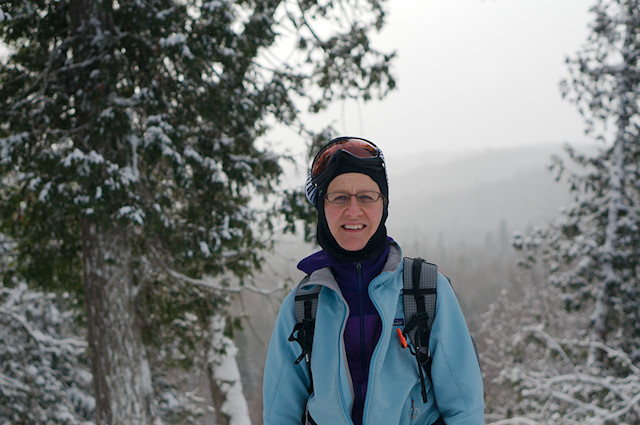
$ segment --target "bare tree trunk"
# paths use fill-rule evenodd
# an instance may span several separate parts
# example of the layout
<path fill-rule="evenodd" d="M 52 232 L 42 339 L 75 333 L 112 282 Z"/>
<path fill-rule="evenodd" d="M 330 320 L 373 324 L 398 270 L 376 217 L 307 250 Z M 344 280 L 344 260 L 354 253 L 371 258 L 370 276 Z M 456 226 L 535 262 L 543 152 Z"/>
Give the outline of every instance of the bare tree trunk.
<path fill-rule="evenodd" d="M 151 412 L 152 390 L 150 372 L 135 307 L 135 294 L 136 290 L 131 269 L 131 256 L 129 242 L 125 230 L 116 228 L 104 228 L 94 223 L 85 222 L 83 226 L 83 251 L 85 298 L 91 366 L 93 374 L 93 384 L 96 401 L 96 423 L 103 425 L 151 425 Z"/>

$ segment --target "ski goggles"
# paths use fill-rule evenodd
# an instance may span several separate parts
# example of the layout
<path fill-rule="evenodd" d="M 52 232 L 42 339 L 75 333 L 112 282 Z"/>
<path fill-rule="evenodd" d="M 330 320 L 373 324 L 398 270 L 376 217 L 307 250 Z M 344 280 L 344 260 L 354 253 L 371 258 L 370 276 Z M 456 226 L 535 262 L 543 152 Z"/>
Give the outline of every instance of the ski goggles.
<path fill-rule="evenodd" d="M 310 174 L 311 177 L 314 178 L 321 174 L 327 167 L 333 157 L 338 151 L 343 150 L 358 158 L 366 159 L 367 158 L 374 158 L 383 157 L 380 149 L 373 143 L 365 139 L 349 137 L 343 137 L 335 139 L 321 149 L 316 155 L 312 163 Z"/>

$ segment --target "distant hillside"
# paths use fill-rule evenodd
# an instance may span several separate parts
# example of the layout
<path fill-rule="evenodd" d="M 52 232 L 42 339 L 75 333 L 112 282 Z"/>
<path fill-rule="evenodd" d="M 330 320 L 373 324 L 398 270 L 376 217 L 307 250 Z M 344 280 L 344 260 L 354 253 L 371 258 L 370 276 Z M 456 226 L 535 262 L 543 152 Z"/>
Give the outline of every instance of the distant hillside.
<path fill-rule="evenodd" d="M 389 233 L 399 239 L 422 237 L 443 238 L 453 243 L 463 241 L 472 243 L 482 241 L 488 233 L 496 233 L 501 223 L 505 223 L 509 231 L 520 230 L 543 223 L 557 215 L 559 208 L 569 202 L 570 196 L 565 183 L 557 182 L 548 168 L 553 154 L 562 154 L 561 145 L 542 145 L 530 147 L 485 151 L 449 158 L 439 164 L 426 153 L 421 155 L 425 158 L 425 165 L 411 168 L 406 165 L 412 162 L 401 158 L 389 158 L 390 182 L 390 212 L 388 224 Z"/>

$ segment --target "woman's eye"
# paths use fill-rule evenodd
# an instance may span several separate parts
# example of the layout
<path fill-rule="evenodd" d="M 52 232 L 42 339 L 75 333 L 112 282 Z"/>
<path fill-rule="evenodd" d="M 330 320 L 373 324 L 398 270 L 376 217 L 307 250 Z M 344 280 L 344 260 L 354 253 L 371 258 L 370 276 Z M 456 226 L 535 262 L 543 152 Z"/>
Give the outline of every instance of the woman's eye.
<path fill-rule="evenodd" d="M 347 195 L 335 195 L 333 199 L 333 202 L 340 203 L 347 202 L 349 198 Z"/>
<path fill-rule="evenodd" d="M 361 202 L 368 203 L 374 202 L 376 200 L 374 195 L 370 193 L 362 193 L 358 195 L 358 198 Z"/>

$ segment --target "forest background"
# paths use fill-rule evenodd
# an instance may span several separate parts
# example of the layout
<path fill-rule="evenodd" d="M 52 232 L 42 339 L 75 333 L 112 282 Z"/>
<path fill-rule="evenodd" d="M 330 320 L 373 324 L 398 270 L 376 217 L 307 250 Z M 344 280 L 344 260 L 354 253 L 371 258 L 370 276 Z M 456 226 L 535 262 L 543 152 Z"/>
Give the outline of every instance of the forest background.
<path fill-rule="evenodd" d="M 243 424 L 260 422 L 260 375 L 269 327 L 284 291 L 298 280 L 292 268 L 301 252 L 314 249 L 297 237 L 280 235 L 295 230 L 311 237 L 313 215 L 289 182 L 281 186 L 283 160 L 264 139 L 275 124 L 293 128 L 310 149 L 337 132 L 331 128 L 312 130 L 305 115 L 324 111 L 334 100 L 383 98 L 397 86 L 390 67 L 395 55 L 371 47 L 368 35 L 384 25 L 382 2 L 283 3 L 227 3 L 95 2 L 79 0 L 67 2 L 7 2 L 0 12 L 0 30 L 11 52 L 0 73 L 2 108 L 0 114 L 2 245 L 2 286 L 0 294 L 2 420 L 9 423 L 192 423 Z M 583 149 L 532 146 L 523 150 L 480 152 L 453 160 L 440 153 L 426 153 L 416 174 L 410 173 L 414 157 L 397 159 L 407 166 L 392 177 L 390 232 L 401 242 L 407 255 L 427 256 L 451 276 L 483 354 L 488 420 L 495 424 L 542 423 L 637 423 L 640 413 L 638 243 L 638 158 L 639 4 L 634 1 L 594 1 L 589 39 L 567 62 L 570 76 L 561 86 L 562 95 L 583 115 L 587 136 L 597 142 Z M 297 35 L 287 62 L 262 55 L 282 32 Z M 553 175 L 541 169 L 550 152 Z M 473 187 L 461 186 L 458 176 L 474 179 Z M 564 185 L 551 183 L 555 175 Z"/>

